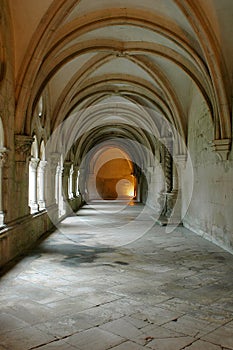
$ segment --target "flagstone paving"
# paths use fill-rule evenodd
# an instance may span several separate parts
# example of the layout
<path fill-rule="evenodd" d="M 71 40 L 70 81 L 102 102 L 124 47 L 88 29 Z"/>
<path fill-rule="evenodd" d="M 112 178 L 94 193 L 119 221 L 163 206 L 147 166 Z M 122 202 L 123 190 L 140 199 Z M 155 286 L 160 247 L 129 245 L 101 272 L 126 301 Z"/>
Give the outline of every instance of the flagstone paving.
<path fill-rule="evenodd" d="M 227 252 L 182 227 L 177 227 L 173 232 L 167 233 L 166 228 L 156 224 L 151 212 L 140 205 L 127 206 L 116 202 L 100 202 L 84 206 L 77 214 L 65 219 L 53 233 L 25 254 L 8 272 L 4 271 L 0 280 L 0 350 L 27 350 L 31 349 L 48 350 L 109 350 L 139 350 L 143 349 L 166 350 L 233 350 L 233 256 Z"/>

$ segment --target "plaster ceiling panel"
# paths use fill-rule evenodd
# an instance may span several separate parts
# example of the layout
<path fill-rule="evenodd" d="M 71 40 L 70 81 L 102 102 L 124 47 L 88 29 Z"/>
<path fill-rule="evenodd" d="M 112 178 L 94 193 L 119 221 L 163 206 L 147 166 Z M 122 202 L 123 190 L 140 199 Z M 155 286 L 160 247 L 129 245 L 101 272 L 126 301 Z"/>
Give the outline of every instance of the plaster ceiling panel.
<path fill-rule="evenodd" d="M 137 97 L 132 94 L 133 95 L 125 95 L 125 96 L 113 94 L 111 95 L 107 95 L 95 104 L 97 105 L 99 104 L 100 106 L 106 103 L 107 104 L 112 104 L 122 103 L 133 107 L 134 108 L 138 109 L 142 109 L 146 108 L 147 111 L 156 110 L 160 114 L 160 110 L 156 108 L 156 106 L 151 104 L 150 102 L 138 96 Z M 77 113 L 80 109 L 81 111 L 83 107 L 83 102 L 76 107 L 72 113 L 73 114 Z"/>
<path fill-rule="evenodd" d="M 70 41 L 70 43 L 63 48 L 67 48 L 79 42 L 83 42 L 88 40 L 104 39 L 117 40 L 126 42 L 129 41 L 133 41 L 150 42 L 160 44 L 171 48 L 184 55 L 188 56 L 187 52 L 179 45 L 175 43 L 175 42 L 164 36 L 159 34 L 154 31 L 148 29 L 130 25 L 111 25 L 109 26 L 93 30 L 79 36 L 74 40 Z M 197 41 L 192 40 L 192 44 L 196 49 L 199 53 L 202 52 Z"/>
<path fill-rule="evenodd" d="M 90 77 L 95 77 L 108 74 L 111 75 L 111 74 L 130 75 L 147 80 L 152 84 L 158 88 L 160 88 L 159 87 L 155 82 L 153 78 L 144 70 L 134 63 L 128 59 L 126 58 L 119 57 L 115 59 L 114 59 L 100 67 L 100 68 L 94 71 Z"/>
<path fill-rule="evenodd" d="M 115 104 L 123 104 L 123 105 L 125 104 L 130 106 L 134 106 L 135 104 L 124 97 L 123 96 L 115 95 L 111 95 L 113 96 L 109 96 L 104 99 L 105 100 L 100 103 L 101 104 L 110 104 L 108 103 Z"/>
<path fill-rule="evenodd" d="M 230 75 L 232 76 L 233 68 L 233 59 L 232 61 L 233 53 L 233 42 L 232 38 L 233 32 L 233 0 L 206 0 L 201 3 L 201 5 L 213 29 L 222 51 L 224 55 L 225 60 L 227 64 Z"/>
<path fill-rule="evenodd" d="M 54 0 L 43 0 L 37 1 L 33 0 L 9 0 L 10 9 L 13 25 L 14 34 L 15 56 L 15 70 L 17 74 L 31 39 L 34 33 L 42 18 L 45 14 L 51 4 Z"/>
<path fill-rule="evenodd" d="M 190 104 L 190 92 L 191 92 L 194 85 L 193 81 L 191 79 L 181 68 L 177 67 L 177 65 L 172 62 L 165 59 L 163 59 L 159 57 L 150 56 L 150 59 L 155 63 L 160 66 L 161 70 L 166 76 L 174 90 L 183 107 L 184 113 L 188 113 L 189 108 Z"/>
<path fill-rule="evenodd" d="M 96 0 L 91 2 L 91 6 L 89 1 L 82 0 L 73 11 L 67 19 L 66 22 L 69 22 L 73 20 L 77 17 L 84 15 L 86 15 L 91 11 L 95 11 L 100 10 L 107 9 L 111 10 L 111 8 L 131 8 L 152 11 L 157 13 L 163 16 L 167 16 L 170 18 L 175 19 L 177 23 L 189 33 L 193 35 L 194 34 L 192 29 L 188 22 L 180 10 L 176 5 L 173 0 L 142 0 L 144 1 L 138 0 Z"/>
<path fill-rule="evenodd" d="M 105 98 L 99 103 L 96 104 L 102 106 L 106 105 L 115 106 L 117 110 L 118 106 L 124 108 L 128 108 L 133 110 L 141 114 L 144 109 L 145 108 L 138 103 L 129 99 L 129 98 L 123 96 L 115 95 L 110 95 L 112 96 L 108 96 Z"/>
<path fill-rule="evenodd" d="M 116 96 L 112 95 L 114 96 L 109 96 L 99 103 L 96 104 L 97 107 L 105 109 L 106 107 L 108 108 L 115 109 L 116 113 L 112 113 L 112 112 L 103 116 L 103 120 L 104 122 L 113 123 L 125 123 L 129 122 L 129 120 L 134 122 L 135 126 L 137 126 L 139 122 L 135 119 L 138 119 L 138 114 L 142 115 L 142 113 L 143 113 L 145 117 L 145 110 L 138 104 L 129 100 L 126 98 L 122 96 Z M 127 115 L 127 110 L 129 113 L 129 115 Z M 123 111 L 125 110 L 126 112 Z M 130 115 L 131 117 L 128 116 Z"/>
<path fill-rule="evenodd" d="M 51 101 L 52 107 L 55 104 L 58 98 L 62 91 L 66 86 L 72 78 L 74 75 L 82 66 L 84 64 L 96 54 L 90 53 L 87 54 L 84 54 L 74 59 L 66 64 L 61 68 L 59 70 L 53 77 L 50 81 Z"/>

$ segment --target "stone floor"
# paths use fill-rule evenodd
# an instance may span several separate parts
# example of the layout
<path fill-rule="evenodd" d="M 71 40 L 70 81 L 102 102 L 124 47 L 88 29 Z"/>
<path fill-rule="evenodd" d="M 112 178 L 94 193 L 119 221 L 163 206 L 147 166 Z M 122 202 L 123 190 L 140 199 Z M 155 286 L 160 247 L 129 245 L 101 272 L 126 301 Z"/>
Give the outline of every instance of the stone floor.
<path fill-rule="evenodd" d="M 138 350 L 142 349 L 167 350 L 187 349 L 192 350 L 208 350 L 233 349 L 233 256 L 207 241 L 180 227 L 167 234 L 166 229 L 155 224 L 150 212 L 140 205 L 126 206 L 122 203 L 97 203 L 84 207 L 75 215 L 63 221 L 59 228 L 24 257 L 0 279 L 0 350 L 26 350 L 30 349 L 51 350 L 103 350 L 107 349 L 122 350 Z"/>

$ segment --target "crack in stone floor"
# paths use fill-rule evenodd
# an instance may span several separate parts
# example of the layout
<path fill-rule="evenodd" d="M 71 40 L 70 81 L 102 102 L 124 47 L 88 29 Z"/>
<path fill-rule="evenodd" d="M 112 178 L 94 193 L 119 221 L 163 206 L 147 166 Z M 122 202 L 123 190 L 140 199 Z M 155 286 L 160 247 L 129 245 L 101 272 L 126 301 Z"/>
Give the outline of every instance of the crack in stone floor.
<path fill-rule="evenodd" d="M 63 350 L 138 350 L 142 349 L 155 350 L 233 350 L 233 256 L 227 252 L 182 227 L 177 227 L 172 233 L 166 233 L 165 227 L 157 226 L 151 218 L 150 211 L 145 211 L 143 205 L 123 206 L 118 203 L 94 203 L 83 207 L 78 213 L 64 220 L 52 234 L 26 253 L 24 257 L 0 278 L 0 350 L 50 350 L 54 349 Z"/>

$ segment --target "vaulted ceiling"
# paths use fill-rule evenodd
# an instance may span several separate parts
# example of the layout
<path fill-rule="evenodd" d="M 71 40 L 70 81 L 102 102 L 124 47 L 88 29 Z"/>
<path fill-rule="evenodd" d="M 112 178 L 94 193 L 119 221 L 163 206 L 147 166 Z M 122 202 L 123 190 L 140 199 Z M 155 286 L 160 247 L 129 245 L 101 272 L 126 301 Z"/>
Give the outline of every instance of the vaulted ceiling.
<path fill-rule="evenodd" d="M 230 78 L 233 66 L 232 26 L 233 0 L 93 0 L 9 0 L 14 36 L 16 94 L 16 133 L 32 133 L 32 119 L 36 118 L 42 102 L 49 120 L 51 131 L 55 130 L 64 120 L 68 121 L 65 135 L 79 141 L 76 146 L 77 154 L 84 153 L 101 142 L 117 138 L 135 140 L 146 145 L 153 144 L 151 138 L 165 136 L 176 131 L 185 143 L 187 138 L 188 116 L 192 91 L 197 90 L 204 98 L 212 116 L 215 139 L 231 139 L 231 101 L 232 82 Z M 180 142 L 176 152 L 184 152 Z"/>

